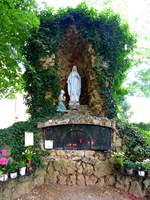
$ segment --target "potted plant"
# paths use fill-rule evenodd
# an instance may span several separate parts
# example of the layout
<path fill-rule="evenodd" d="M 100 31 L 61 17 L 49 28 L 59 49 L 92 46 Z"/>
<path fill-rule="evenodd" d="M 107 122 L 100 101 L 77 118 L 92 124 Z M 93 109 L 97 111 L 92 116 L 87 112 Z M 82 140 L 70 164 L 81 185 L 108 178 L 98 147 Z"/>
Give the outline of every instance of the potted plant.
<path fill-rule="evenodd" d="M 135 166 L 136 164 L 136 168 L 138 171 L 138 175 L 141 177 L 145 177 L 145 167 L 143 162 L 136 161 Z"/>
<path fill-rule="evenodd" d="M 0 181 L 3 182 L 7 181 L 8 179 L 8 175 L 7 171 L 8 159 L 4 156 L 6 156 L 6 150 L 4 149 L 2 149 L 0 153 Z"/>
<path fill-rule="evenodd" d="M 149 177 L 150 171 L 150 159 L 147 159 L 143 161 L 143 163 L 145 170 L 148 174 Z"/>
<path fill-rule="evenodd" d="M 24 162 L 23 160 L 18 163 L 19 174 L 22 176 L 24 176 L 26 173 L 26 165 L 25 160 Z"/>
<path fill-rule="evenodd" d="M 3 172 L 0 168 L 0 180 L 2 183 L 3 179 Z"/>
<path fill-rule="evenodd" d="M 119 153 L 115 152 L 114 152 L 113 156 L 115 159 L 115 164 L 117 169 L 118 169 L 118 167 L 122 174 L 123 172 L 124 174 L 124 165 L 125 159 L 124 152 L 117 152 Z"/>
<path fill-rule="evenodd" d="M 0 173 L 1 177 L 0 175 L 0 181 L 3 182 L 7 181 L 8 179 L 8 172 L 7 165 L 6 165 L 2 167 L 0 171 L 1 171 Z"/>
<path fill-rule="evenodd" d="M 18 163 L 15 161 L 14 161 L 10 163 L 8 171 L 10 175 L 10 178 L 13 179 L 17 178 L 18 174 L 17 170 L 18 172 Z"/>
<path fill-rule="evenodd" d="M 23 154 L 27 160 L 28 163 L 29 173 L 32 173 L 33 169 L 32 171 L 31 160 L 32 162 L 32 156 L 35 154 L 32 149 L 28 148 L 24 151 L 26 152 L 23 152 Z"/>
<path fill-rule="evenodd" d="M 125 168 L 128 175 L 133 175 L 134 166 L 134 162 L 130 160 L 126 159 L 128 160 L 125 160 Z"/>

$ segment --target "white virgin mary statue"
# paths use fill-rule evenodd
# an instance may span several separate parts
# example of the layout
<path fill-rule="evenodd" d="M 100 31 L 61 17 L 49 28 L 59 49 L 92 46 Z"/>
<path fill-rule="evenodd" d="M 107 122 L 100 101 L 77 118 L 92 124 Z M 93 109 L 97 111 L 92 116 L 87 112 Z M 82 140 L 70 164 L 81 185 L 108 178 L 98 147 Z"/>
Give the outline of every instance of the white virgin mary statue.
<path fill-rule="evenodd" d="M 69 75 L 67 82 L 68 86 L 68 93 L 70 98 L 69 105 L 70 106 L 72 107 L 80 105 L 79 104 L 79 100 L 81 93 L 81 78 L 77 70 L 77 67 L 75 66 L 73 66 L 72 71 Z"/>

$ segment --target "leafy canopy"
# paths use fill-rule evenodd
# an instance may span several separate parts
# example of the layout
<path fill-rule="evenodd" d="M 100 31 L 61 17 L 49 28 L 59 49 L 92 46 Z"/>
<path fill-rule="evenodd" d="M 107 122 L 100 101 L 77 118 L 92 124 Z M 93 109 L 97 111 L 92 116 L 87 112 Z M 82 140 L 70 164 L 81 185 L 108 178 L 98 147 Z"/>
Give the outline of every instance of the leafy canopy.
<path fill-rule="evenodd" d="M 0 3 L 0 98 L 10 96 L 16 92 L 21 90 L 22 76 L 22 72 L 21 68 L 18 64 L 25 62 L 24 57 L 22 53 L 22 48 L 30 34 L 30 33 L 33 28 L 34 27 L 38 27 L 39 23 L 38 19 L 36 15 L 36 4 L 34 0 L 1 0 Z"/>
<path fill-rule="evenodd" d="M 149 68 L 147 69 L 141 69 L 140 71 L 136 72 L 136 79 L 129 84 L 128 87 L 129 94 L 132 96 L 138 96 L 143 97 L 150 98 L 150 70 Z"/>

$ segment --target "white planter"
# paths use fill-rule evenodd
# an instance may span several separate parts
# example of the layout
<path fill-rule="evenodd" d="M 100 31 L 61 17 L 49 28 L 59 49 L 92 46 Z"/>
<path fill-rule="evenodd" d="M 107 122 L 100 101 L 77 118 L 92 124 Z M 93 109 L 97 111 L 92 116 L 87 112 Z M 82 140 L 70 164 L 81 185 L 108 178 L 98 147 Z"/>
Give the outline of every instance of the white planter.
<path fill-rule="evenodd" d="M 24 176 L 26 173 L 26 167 L 23 167 L 19 169 L 19 172 L 21 176 Z"/>
<path fill-rule="evenodd" d="M 145 177 L 145 171 L 138 171 L 138 175 L 142 177 Z"/>
<path fill-rule="evenodd" d="M 10 178 L 13 179 L 17 178 L 17 172 L 12 172 L 14 173 L 10 173 Z"/>
<path fill-rule="evenodd" d="M 133 175 L 133 169 L 126 169 L 128 175 Z"/>
<path fill-rule="evenodd" d="M 0 182 L 4 182 L 8 180 L 8 174 L 3 174 L 0 178 Z"/>

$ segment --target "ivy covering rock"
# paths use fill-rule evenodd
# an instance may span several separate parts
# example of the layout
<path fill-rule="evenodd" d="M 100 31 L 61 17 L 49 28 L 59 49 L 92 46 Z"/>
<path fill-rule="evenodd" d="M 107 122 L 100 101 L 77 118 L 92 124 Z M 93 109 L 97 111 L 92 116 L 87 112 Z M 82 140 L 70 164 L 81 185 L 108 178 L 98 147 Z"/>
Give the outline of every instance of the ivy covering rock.
<path fill-rule="evenodd" d="M 125 92 L 121 87 L 123 81 L 125 77 L 127 69 L 131 67 L 131 60 L 128 55 L 131 54 L 135 44 L 135 39 L 129 30 L 128 24 L 121 19 L 119 15 L 114 14 L 112 10 L 106 10 L 99 14 L 94 8 L 89 9 L 85 3 L 81 3 L 77 8 L 73 8 L 59 9 L 56 14 L 52 9 L 48 8 L 47 10 L 41 11 L 39 15 L 40 23 L 40 28 L 32 33 L 24 49 L 24 53 L 27 59 L 28 63 L 24 77 L 26 84 L 25 89 L 27 93 L 26 99 L 26 103 L 29 108 L 29 112 L 33 117 L 51 115 L 55 115 L 56 105 L 61 85 L 59 81 L 58 70 L 61 68 L 59 60 L 59 51 L 62 40 L 70 35 L 66 35 L 68 28 L 75 25 L 76 30 L 79 32 L 86 43 L 91 44 L 95 55 L 94 62 L 92 68 L 96 73 L 98 82 L 100 87 L 99 93 L 104 97 L 106 112 L 106 116 L 109 118 L 114 118 L 118 111 L 120 102 Z M 43 69 L 41 65 L 42 59 L 47 56 L 54 61 L 50 65 Z M 73 41 L 70 41 L 71 44 Z"/>

